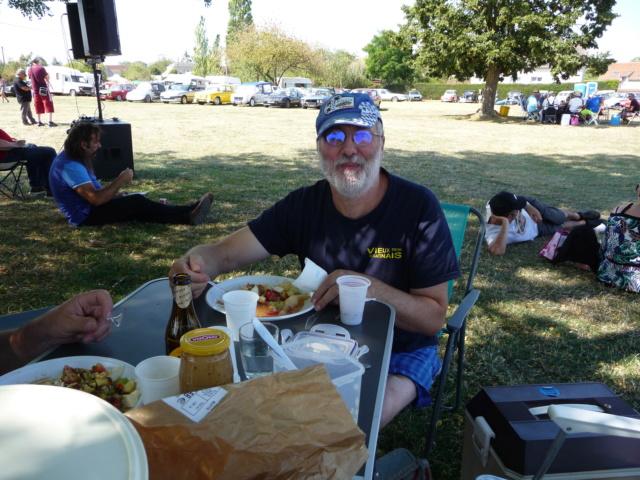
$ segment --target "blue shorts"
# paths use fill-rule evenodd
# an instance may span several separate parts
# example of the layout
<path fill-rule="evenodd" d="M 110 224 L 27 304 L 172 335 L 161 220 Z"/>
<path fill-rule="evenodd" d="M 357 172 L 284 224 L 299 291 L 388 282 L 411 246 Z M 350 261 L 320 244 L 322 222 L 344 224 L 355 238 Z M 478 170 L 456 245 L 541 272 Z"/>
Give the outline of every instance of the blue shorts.
<path fill-rule="evenodd" d="M 431 397 L 429 392 L 434 380 L 441 370 L 442 363 L 438 355 L 438 345 L 433 345 L 411 352 L 392 354 L 390 359 L 389 374 L 400 374 L 409 378 L 414 382 L 417 392 L 417 396 L 411 405 L 415 407 L 422 407 L 431 405 Z"/>

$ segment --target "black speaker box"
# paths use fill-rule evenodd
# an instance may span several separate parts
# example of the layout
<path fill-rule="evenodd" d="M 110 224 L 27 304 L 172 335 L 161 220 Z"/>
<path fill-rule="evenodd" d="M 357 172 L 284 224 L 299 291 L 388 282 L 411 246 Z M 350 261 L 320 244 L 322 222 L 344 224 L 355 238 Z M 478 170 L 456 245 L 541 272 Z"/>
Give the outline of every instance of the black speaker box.
<path fill-rule="evenodd" d="M 78 0 L 78 5 L 85 57 L 121 55 L 120 43 L 117 20 L 115 5 L 115 0 Z"/>
<path fill-rule="evenodd" d="M 78 7 L 78 3 L 68 3 L 66 5 L 70 36 L 73 58 L 76 60 L 83 60 L 87 57 L 84 52 L 84 48 Z"/>
<path fill-rule="evenodd" d="M 121 172 L 127 168 L 134 169 L 134 165 L 132 143 L 131 124 L 117 120 L 105 120 L 96 124 L 105 132 L 101 139 L 102 148 L 97 151 L 93 161 L 94 171 L 98 179 L 112 179 L 117 177 Z"/>

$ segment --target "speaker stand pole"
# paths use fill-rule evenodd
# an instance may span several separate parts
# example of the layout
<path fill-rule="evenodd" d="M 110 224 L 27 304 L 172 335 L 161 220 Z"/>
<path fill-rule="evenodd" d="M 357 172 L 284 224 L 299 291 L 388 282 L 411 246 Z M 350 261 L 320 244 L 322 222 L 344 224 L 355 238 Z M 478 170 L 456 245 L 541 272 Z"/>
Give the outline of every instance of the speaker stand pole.
<path fill-rule="evenodd" d="M 100 96 L 100 86 L 98 74 L 97 64 L 104 62 L 104 57 L 92 57 L 90 61 L 93 69 L 94 81 L 94 86 L 96 91 L 96 95 L 98 106 L 98 118 L 99 122 L 103 122 L 103 118 L 102 111 Z"/>

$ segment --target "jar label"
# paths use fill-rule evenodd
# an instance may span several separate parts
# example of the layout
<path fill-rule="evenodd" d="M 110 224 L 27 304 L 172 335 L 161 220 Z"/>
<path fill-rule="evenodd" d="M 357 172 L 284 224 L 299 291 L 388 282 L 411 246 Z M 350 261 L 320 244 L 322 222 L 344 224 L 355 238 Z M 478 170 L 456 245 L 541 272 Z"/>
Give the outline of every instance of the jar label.
<path fill-rule="evenodd" d="M 214 340 L 222 338 L 221 335 L 199 335 L 201 336 L 192 337 L 190 338 L 190 342 L 197 342 L 201 341 Z"/>
<path fill-rule="evenodd" d="M 177 305 L 181 308 L 187 308 L 192 300 L 192 293 L 190 285 L 177 285 L 174 289 L 174 298 Z"/>

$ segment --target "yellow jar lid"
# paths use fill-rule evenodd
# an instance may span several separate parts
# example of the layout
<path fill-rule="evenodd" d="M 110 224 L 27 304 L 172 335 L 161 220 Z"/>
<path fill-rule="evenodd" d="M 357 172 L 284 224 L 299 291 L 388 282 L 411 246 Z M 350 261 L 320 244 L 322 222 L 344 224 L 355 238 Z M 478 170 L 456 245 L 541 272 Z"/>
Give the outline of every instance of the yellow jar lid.
<path fill-rule="evenodd" d="M 230 346 L 230 337 L 224 332 L 214 328 L 203 328 L 190 331 L 183 335 L 180 340 L 181 351 L 194 355 L 201 356 L 220 354 L 225 351 Z"/>

